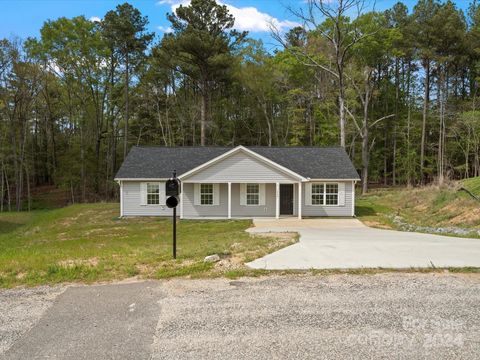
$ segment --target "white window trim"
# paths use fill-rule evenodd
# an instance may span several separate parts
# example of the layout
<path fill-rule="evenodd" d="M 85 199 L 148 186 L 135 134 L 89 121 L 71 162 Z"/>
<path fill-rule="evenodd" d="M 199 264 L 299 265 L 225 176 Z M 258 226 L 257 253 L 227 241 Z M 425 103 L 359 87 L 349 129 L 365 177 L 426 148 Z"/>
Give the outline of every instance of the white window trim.
<path fill-rule="evenodd" d="M 199 202 L 199 206 L 207 206 L 205 207 L 215 206 L 215 184 L 211 183 L 204 183 L 199 185 L 199 195 L 200 197 Z M 212 187 L 212 204 L 202 204 L 202 185 L 211 185 Z"/>
<path fill-rule="evenodd" d="M 145 207 L 150 207 L 157 208 L 159 207 L 163 209 L 166 206 L 165 201 L 165 192 L 164 188 L 165 184 L 164 182 L 149 181 L 147 182 L 141 182 L 140 185 L 140 196 L 145 198 L 142 200 L 140 206 Z M 159 186 L 159 203 L 157 204 L 148 204 L 148 184 L 154 184 Z M 142 195 L 143 190 L 144 191 L 144 195 Z M 144 187 L 144 188 L 142 191 L 142 187 Z"/>
<path fill-rule="evenodd" d="M 313 200 L 312 196 L 315 194 L 311 191 L 310 195 L 311 199 L 310 198 L 311 203 L 310 206 L 321 207 L 337 207 L 341 206 L 340 203 L 339 199 L 340 193 L 340 186 L 338 182 L 312 182 L 311 184 L 313 189 L 313 184 L 319 184 L 323 185 L 323 204 L 313 204 Z M 327 194 L 326 189 L 326 185 L 329 184 L 336 184 L 337 186 L 337 204 L 326 204 L 326 196 Z M 328 193 L 329 195 L 333 195 L 335 193 Z"/>
<path fill-rule="evenodd" d="M 255 207 L 257 206 L 261 206 L 260 195 L 261 191 L 260 184 L 258 183 L 246 183 L 245 186 L 245 206 L 251 206 Z M 256 204 L 248 204 L 248 185 L 257 185 L 258 191 L 256 194 L 257 194 L 258 198 L 258 203 Z M 254 194 L 253 192 L 252 194 Z"/>
<path fill-rule="evenodd" d="M 161 197 L 160 190 L 160 183 L 154 182 L 148 182 L 147 185 L 147 194 L 146 192 L 147 200 L 147 205 L 152 206 L 159 206 L 160 204 L 160 195 Z M 148 203 L 148 200 L 149 194 L 152 195 L 158 195 L 158 203 Z M 154 192 L 149 192 L 148 190 L 149 186 L 156 186 L 158 187 L 158 191 L 156 193 Z"/>

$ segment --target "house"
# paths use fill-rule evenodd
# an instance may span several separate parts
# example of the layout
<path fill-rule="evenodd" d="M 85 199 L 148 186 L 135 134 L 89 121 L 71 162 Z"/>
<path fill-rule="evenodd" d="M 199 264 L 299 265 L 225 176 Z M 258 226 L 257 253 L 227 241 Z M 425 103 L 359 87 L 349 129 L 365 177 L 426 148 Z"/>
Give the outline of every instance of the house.
<path fill-rule="evenodd" d="M 172 176 L 172 171 L 176 170 L 181 183 L 182 192 L 177 213 L 182 218 L 240 218 L 269 217 L 276 218 L 290 216 L 298 217 L 347 216 L 354 216 L 355 192 L 355 183 L 360 179 L 345 150 L 339 147 L 250 147 L 238 146 L 233 148 L 221 147 L 133 147 L 115 177 L 120 187 L 120 216 L 171 216 L 172 210 L 165 206 L 165 181 Z"/>

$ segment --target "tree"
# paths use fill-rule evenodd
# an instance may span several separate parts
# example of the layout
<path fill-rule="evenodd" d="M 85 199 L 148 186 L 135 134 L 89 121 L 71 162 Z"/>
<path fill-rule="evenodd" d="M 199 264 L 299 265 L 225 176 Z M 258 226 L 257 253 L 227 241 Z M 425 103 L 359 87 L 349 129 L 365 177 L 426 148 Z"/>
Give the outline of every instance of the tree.
<path fill-rule="evenodd" d="M 362 172 L 361 176 L 362 180 L 362 193 L 365 194 L 368 189 L 368 172 L 370 156 L 370 128 L 381 121 L 391 118 L 396 114 L 385 115 L 371 123 L 369 123 L 371 103 L 374 85 L 373 76 L 378 69 L 378 65 L 383 63 L 391 54 L 393 42 L 399 36 L 399 32 L 395 29 L 388 28 L 384 14 L 371 12 L 356 19 L 356 26 L 362 34 L 372 34 L 353 47 L 353 53 L 358 74 L 350 76 L 359 99 L 362 106 L 362 122 L 361 127 L 357 122 L 355 116 L 349 112 L 360 134 L 362 141 Z M 357 83 L 356 77 L 360 77 L 360 83 Z"/>
<path fill-rule="evenodd" d="M 313 53 L 311 47 L 307 47 L 289 46 L 288 42 L 284 41 L 278 29 L 273 28 L 273 36 L 282 43 L 285 48 L 291 51 L 309 66 L 317 67 L 327 72 L 337 80 L 338 96 L 339 127 L 340 137 L 340 146 L 346 147 L 346 100 L 347 80 L 345 75 L 345 71 L 353 46 L 372 34 L 368 33 L 361 33 L 356 27 L 356 23 L 349 18 L 349 14 L 353 12 L 354 19 L 361 16 L 366 6 L 366 0 L 340 0 L 333 2 L 326 0 L 308 0 L 307 5 L 307 11 L 300 10 L 300 11 L 290 8 L 290 10 L 298 19 L 304 23 L 306 27 L 311 29 L 314 34 L 323 37 L 332 47 L 331 59 L 323 61 Z"/>
<path fill-rule="evenodd" d="M 438 0 L 419 0 L 414 9 L 412 27 L 412 32 L 416 34 L 415 39 L 415 47 L 425 73 L 424 76 L 424 91 L 421 138 L 420 157 L 420 170 L 421 182 L 424 183 L 424 179 L 425 157 L 427 121 L 429 110 L 431 79 L 431 64 L 434 54 L 436 44 L 434 35 L 442 24 L 435 23 L 434 19 L 439 19 L 435 16 L 440 7 Z"/>
<path fill-rule="evenodd" d="M 124 136 L 124 141 L 123 156 L 126 157 L 128 149 L 128 138 L 129 134 L 128 130 L 130 109 L 129 108 L 129 98 L 130 76 L 132 69 L 142 61 L 145 55 L 145 51 L 154 37 L 154 34 L 146 32 L 146 27 L 148 23 L 148 18 L 141 15 L 140 11 L 127 3 L 125 3 L 117 6 L 115 11 L 110 11 L 106 14 L 102 23 L 103 34 L 107 40 L 112 51 L 118 53 L 124 63 L 125 85 L 125 91 Z"/>
<path fill-rule="evenodd" d="M 161 44 L 163 51 L 174 59 L 173 65 L 181 72 L 192 79 L 198 87 L 201 99 L 200 110 L 200 142 L 202 146 L 206 145 L 206 128 L 210 118 L 208 102 L 211 95 L 211 90 L 215 81 L 222 81 L 231 69 L 232 61 L 232 52 L 241 45 L 247 33 L 232 30 L 235 19 L 228 11 L 227 6 L 217 4 L 215 0 L 192 0 L 189 6 L 179 6 L 174 13 L 167 16 L 173 30 L 172 34 L 167 34 L 163 39 Z"/>

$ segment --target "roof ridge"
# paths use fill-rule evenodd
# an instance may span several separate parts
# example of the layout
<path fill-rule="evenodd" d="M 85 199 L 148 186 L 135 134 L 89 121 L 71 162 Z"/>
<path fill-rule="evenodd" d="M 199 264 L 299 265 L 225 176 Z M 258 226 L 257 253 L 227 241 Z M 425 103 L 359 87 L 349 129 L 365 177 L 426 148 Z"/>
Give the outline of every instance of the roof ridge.
<path fill-rule="evenodd" d="M 264 148 L 269 149 L 267 148 L 275 149 L 273 148 L 289 149 L 302 148 L 309 149 L 307 148 L 316 149 L 344 149 L 340 146 L 333 146 L 335 145 L 329 146 L 277 146 L 255 145 L 240 145 L 234 146 L 212 145 L 201 146 L 199 145 L 184 145 L 174 146 L 152 145 L 134 145 L 133 148 L 227 148 L 232 149 L 241 146 L 248 148 Z"/>

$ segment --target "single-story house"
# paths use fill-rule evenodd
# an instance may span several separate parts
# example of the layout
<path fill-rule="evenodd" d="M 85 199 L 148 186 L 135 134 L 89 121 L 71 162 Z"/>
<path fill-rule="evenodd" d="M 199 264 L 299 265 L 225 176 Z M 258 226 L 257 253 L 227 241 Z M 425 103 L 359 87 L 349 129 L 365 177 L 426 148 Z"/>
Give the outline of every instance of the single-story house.
<path fill-rule="evenodd" d="M 293 216 L 297 217 L 354 216 L 355 192 L 355 183 L 360 180 L 358 174 L 344 149 L 340 147 L 278 147 L 238 146 L 233 148 L 223 147 L 133 147 L 115 177 L 120 187 L 120 216 L 171 216 L 173 211 L 165 206 L 165 181 L 172 177 L 172 173 L 175 169 L 181 182 L 180 202 L 177 211 L 181 218 L 241 218 L 270 217 L 275 218 Z"/>

